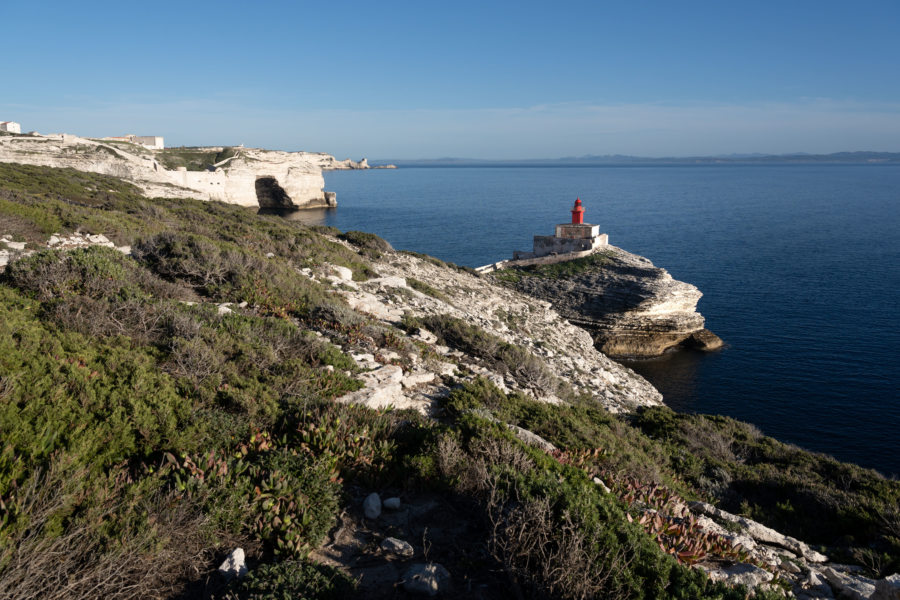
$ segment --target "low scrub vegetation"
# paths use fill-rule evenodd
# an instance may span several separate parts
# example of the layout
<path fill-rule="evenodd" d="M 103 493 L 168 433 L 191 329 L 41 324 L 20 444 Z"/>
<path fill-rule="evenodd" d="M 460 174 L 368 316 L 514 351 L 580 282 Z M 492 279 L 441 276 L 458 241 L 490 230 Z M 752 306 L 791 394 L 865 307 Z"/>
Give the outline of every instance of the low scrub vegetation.
<path fill-rule="evenodd" d="M 570 398 L 574 393 L 569 384 L 556 377 L 549 368 L 538 356 L 462 320 L 448 315 L 435 315 L 417 319 L 407 318 L 403 324 L 409 331 L 423 327 L 435 333 L 441 343 L 483 359 L 489 366 L 502 374 L 511 376 L 523 387 L 532 391 L 539 396 L 556 395 Z"/>
<path fill-rule="evenodd" d="M 222 161 L 237 155 L 237 149 L 230 147 L 226 147 L 221 150 L 198 148 L 179 147 L 177 148 L 167 148 L 155 153 L 155 157 L 167 170 L 174 170 L 182 167 L 188 171 L 206 171 Z"/>
<path fill-rule="evenodd" d="M 452 391 L 446 405 L 456 417 L 456 430 L 439 434 L 434 445 L 431 467 L 454 492 L 469 498 L 479 512 L 488 532 L 488 549 L 506 574 L 515 596 L 541 598 L 745 598 L 745 591 L 709 582 L 703 574 L 688 567 L 671 554 L 660 552 L 659 547 L 628 514 L 627 506 L 612 495 L 604 494 L 584 469 L 522 444 L 498 420 L 486 419 L 480 409 L 505 406 L 506 400 L 523 407 L 536 402 L 522 397 L 508 397 L 485 380 L 477 380 Z"/>
<path fill-rule="evenodd" d="M 371 258 L 379 258 L 385 252 L 393 250 L 392 246 L 385 240 L 377 235 L 365 232 L 351 230 L 339 235 L 340 238 L 350 243 L 359 248 L 360 253 Z"/>
<path fill-rule="evenodd" d="M 2 223 L 18 225 L 17 235 L 38 240 L 76 230 L 102 232 L 134 245 L 133 257 L 105 247 L 41 251 L 14 261 L 0 278 L 0 586 L 4 598 L 29 598 L 38 590 L 48 597 L 168 597 L 189 586 L 193 574 L 207 571 L 221 549 L 240 544 L 258 556 L 301 561 L 330 528 L 342 498 L 342 478 L 348 474 L 358 481 L 378 479 L 391 459 L 390 422 L 371 412 L 332 404 L 329 399 L 358 388 L 353 360 L 307 329 L 308 324 L 344 328 L 338 317 L 350 309 L 297 270 L 327 263 L 348 266 L 362 279 L 372 270 L 356 253 L 305 228 L 249 214 L 246 210 L 209 203 L 149 201 L 115 178 L 1 164 L 4 170 Z M 317 568 L 308 567 L 284 580 L 288 590 L 303 583 L 311 590 L 345 589 Z M 239 597 L 259 597 L 266 586 L 257 580 L 234 592 Z M 215 302 L 232 301 L 233 310 L 221 312 Z"/>
<path fill-rule="evenodd" d="M 900 552 L 900 486 L 875 474 L 779 443 L 734 420 L 647 409 L 627 419 L 609 413 L 587 397 L 579 397 L 533 353 L 447 314 L 404 320 L 405 329 L 427 328 L 447 345 L 475 356 L 529 392 L 506 394 L 483 378 L 453 385 L 438 421 L 405 411 L 375 411 L 332 401 L 360 386 L 349 350 L 395 349 L 406 368 L 413 345 L 398 329 L 366 319 L 301 271 L 341 264 L 361 280 L 376 274 L 370 258 L 390 250 L 380 238 L 352 232 L 343 236 L 354 248 L 329 238 L 338 232 L 307 227 L 220 204 L 142 198 L 133 187 L 113 178 L 70 171 L 0 164 L 0 231 L 34 242 L 76 231 L 102 233 L 134 250 L 130 257 L 114 249 L 42 250 L 14 260 L 0 277 L 0 598 L 14 600 L 36 598 L 344 598 L 367 593 L 341 571 L 314 563 L 312 553 L 328 539 L 342 513 L 358 510 L 359 498 L 373 488 L 428 495 L 466 515 L 468 552 L 451 547 L 454 576 L 501 580 L 504 592 L 520 598 L 746 598 L 746 591 L 712 583 L 691 565 L 703 556 L 742 558 L 716 539 L 702 541 L 690 523 L 672 518 L 680 499 L 706 499 L 862 562 L 876 572 L 897 571 Z M 246 549 L 251 568 L 245 580 L 227 583 L 214 574 L 217 565 L 236 545 Z M 529 429 L 557 446 L 551 454 L 524 445 L 507 426 Z M 441 294 L 426 282 L 408 282 L 424 293 Z M 549 394 L 565 401 L 555 405 L 534 400 Z M 599 475 L 613 491 L 607 494 L 591 480 Z"/>
<path fill-rule="evenodd" d="M 354 596 L 355 583 L 338 570 L 306 562 L 294 561 L 284 561 L 279 563 L 262 565 L 234 587 L 235 589 L 227 596 L 228 600 L 304 600 L 308 599 L 331 600 L 340 600 Z"/>
<path fill-rule="evenodd" d="M 410 277 L 406 277 L 406 282 L 409 287 L 422 293 L 443 301 L 449 302 L 449 299 L 447 295 L 428 284 L 418 279 Z"/>
<path fill-rule="evenodd" d="M 726 417 L 679 414 L 663 407 L 643 409 L 634 419 L 634 425 L 665 448 L 666 467 L 705 498 L 733 512 L 741 513 L 797 538 L 828 547 L 835 558 L 867 565 L 877 577 L 900 571 L 900 531 L 897 508 L 900 504 L 900 485 L 871 470 L 840 462 L 828 456 L 807 451 L 762 435 L 755 427 Z"/>
<path fill-rule="evenodd" d="M 489 276 L 501 284 L 509 285 L 513 287 L 523 279 L 528 277 L 547 278 L 552 279 L 576 276 L 583 273 L 598 270 L 611 263 L 614 257 L 614 251 L 602 251 L 580 258 L 544 265 L 518 266 L 506 268 L 494 272 Z"/>

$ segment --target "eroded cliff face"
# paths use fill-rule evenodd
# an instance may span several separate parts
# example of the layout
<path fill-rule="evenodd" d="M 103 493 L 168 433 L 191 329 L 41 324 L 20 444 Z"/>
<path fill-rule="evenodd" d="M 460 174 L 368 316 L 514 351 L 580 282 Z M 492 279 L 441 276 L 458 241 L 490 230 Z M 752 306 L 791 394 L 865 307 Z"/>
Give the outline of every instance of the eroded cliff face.
<path fill-rule="evenodd" d="M 172 151 L 151 150 L 132 144 L 110 143 L 65 134 L 44 136 L 0 136 L 0 162 L 7 162 L 75 169 L 119 177 L 133 182 L 149 197 L 191 197 L 206 200 L 215 200 L 245 206 L 271 208 L 303 208 L 336 206 L 334 195 L 324 193 L 323 169 L 352 168 L 368 168 L 364 162 L 339 161 L 330 155 L 319 153 L 273 151 L 239 147 L 233 157 L 202 170 L 168 169 L 164 163 L 164 153 Z M 223 148 L 198 148 L 190 151 L 215 153 Z"/>
<path fill-rule="evenodd" d="M 299 208 L 329 206 L 324 190 L 324 179 L 319 164 L 321 155 L 301 152 L 287 152 L 242 148 L 235 157 L 214 171 L 179 171 L 163 170 L 164 175 L 180 186 L 206 195 L 208 199 L 246 206 L 259 206 L 265 208 Z"/>
<path fill-rule="evenodd" d="M 695 286 L 676 280 L 664 269 L 656 267 L 647 259 L 613 246 L 608 246 L 590 257 L 570 262 L 572 268 L 523 268 L 492 275 L 529 295 L 547 301 L 566 319 L 590 332 L 598 349 L 612 357 L 648 357 L 657 356 L 676 346 L 682 345 L 711 350 L 721 346 L 722 340 L 704 328 L 704 318 L 695 308 L 702 294 Z M 576 261 L 591 260 L 582 269 Z"/>

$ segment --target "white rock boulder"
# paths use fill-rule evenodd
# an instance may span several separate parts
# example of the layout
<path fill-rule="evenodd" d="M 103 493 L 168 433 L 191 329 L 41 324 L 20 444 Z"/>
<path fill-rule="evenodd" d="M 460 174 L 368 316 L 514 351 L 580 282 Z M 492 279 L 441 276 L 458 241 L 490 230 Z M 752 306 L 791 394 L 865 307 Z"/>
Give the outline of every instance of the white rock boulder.
<path fill-rule="evenodd" d="M 381 546 L 382 551 L 386 554 L 403 558 L 408 558 L 414 556 L 414 548 L 407 542 L 398 538 L 388 537 L 382 541 Z"/>
<path fill-rule="evenodd" d="M 219 573 L 228 581 L 236 578 L 241 579 L 247 574 L 247 570 L 245 558 L 245 554 L 242 548 L 238 547 L 233 550 L 225 560 L 218 568 Z"/>
<path fill-rule="evenodd" d="M 406 591 L 417 594 L 424 594 L 432 597 L 448 590 L 451 582 L 451 577 L 449 572 L 442 565 L 435 563 L 428 563 L 426 564 L 416 564 L 410 567 L 403 576 L 403 586 Z"/>
<path fill-rule="evenodd" d="M 364 514 L 369 519 L 375 520 L 381 515 L 382 509 L 382 504 L 381 499 L 378 493 L 373 492 L 366 497 L 363 503 Z"/>

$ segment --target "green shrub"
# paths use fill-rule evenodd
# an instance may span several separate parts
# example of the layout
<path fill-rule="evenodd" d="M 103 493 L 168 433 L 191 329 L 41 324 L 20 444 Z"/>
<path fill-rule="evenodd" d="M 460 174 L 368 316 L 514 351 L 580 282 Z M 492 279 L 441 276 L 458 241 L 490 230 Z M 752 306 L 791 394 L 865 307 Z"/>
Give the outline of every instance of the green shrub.
<path fill-rule="evenodd" d="M 326 461 L 314 460 L 285 448 L 265 453 L 258 470 L 252 466 L 250 473 L 257 483 L 254 489 L 255 530 L 259 537 L 271 544 L 276 555 L 290 557 L 304 557 L 313 549 L 319 546 L 325 535 L 335 522 L 338 506 L 338 484 Z"/>
<path fill-rule="evenodd" d="M 406 319 L 404 326 L 408 329 L 423 327 L 435 333 L 441 342 L 451 347 L 483 359 L 493 368 L 513 377 L 525 388 L 534 390 L 539 394 L 554 394 L 568 397 L 572 395 L 571 387 L 557 378 L 542 359 L 523 348 L 506 342 L 502 339 L 460 319 L 449 315 L 430 315 L 417 319 Z"/>
<path fill-rule="evenodd" d="M 384 476 L 395 459 L 391 424 L 386 417 L 366 408 L 325 403 L 311 403 L 307 412 L 300 415 L 287 411 L 282 421 L 273 427 L 274 433 L 257 430 L 250 434 L 248 441 L 219 452 L 214 451 L 204 454 L 183 453 L 179 458 L 169 453 L 164 465 L 176 488 L 193 501 L 203 505 L 218 529 L 238 533 L 246 531 L 265 543 L 276 555 L 295 558 L 304 557 L 319 544 L 335 519 L 341 474 L 358 483 L 374 485 L 388 481 Z"/>
<path fill-rule="evenodd" d="M 111 248 L 94 246 L 70 251 L 45 250 L 17 260 L 9 265 L 4 277 L 10 284 L 24 291 L 33 293 L 38 300 L 44 301 L 69 299 L 74 296 L 82 296 L 97 300 L 125 301 L 158 297 L 177 297 L 183 295 L 178 288 L 143 269 L 130 258 Z"/>
<path fill-rule="evenodd" d="M 449 302 L 448 298 L 445 294 L 426 283 L 417 279 L 411 277 L 407 277 L 406 282 L 409 287 L 422 293 L 443 301 L 445 302 Z"/>
<path fill-rule="evenodd" d="M 342 600 L 353 595 L 356 587 L 355 582 L 336 569 L 327 566 L 315 564 L 304 561 L 286 561 L 259 565 L 250 570 L 247 576 L 234 586 L 234 599 L 243 600 Z"/>
<path fill-rule="evenodd" d="M 157 369 L 152 352 L 134 347 L 125 340 L 98 341 L 75 334 L 60 333 L 35 321 L 35 304 L 20 299 L 8 288 L 0 286 L 0 377 L 11 384 L 0 407 L 4 447 L 15 454 L 20 469 L 36 469 L 55 452 L 63 450 L 77 457 L 77 462 L 99 470 L 135 455 L 148 454 L 161 445 L 178 444 L 184 433 L 182 427 L 189 415 L 190 402 L 176 393 L 175 381 Z M 0 490 L 11 481 L 0 474 Z"/>
<path fill-rule="evenodd" d="M 363 407 L 352 405 L 337 405 L 329 403 L 314 405 L 300 417 L 288 436 L 291 443 L 310 456 L 322 461 L 334 472 L 352 480 L 372 485 L 383 479 L 395 459 L 396 445 L 391 439 L 392 428 L 390 420 L 384 415 Z"/>
<path fill-rule="evenodd" d="M 139 189 L 135 185 L 115 177 L 86 172 L 68 168 L 56 168 L 8 163 L 0 163 L 0 180 L 2 189 L 8 192 L 18 192 L 39 197 L 46 200 L 53 199 L 61 199 L 66 202 L 90 206 L 98 206 L 113 200 L 134 201 L 140 198 Z M 22 201 L 24 196 L 16 196 L 16 200 Z"/>
<path fill-rule="evenodd" d="M 460 415 L 472 410 L 485 409 L 502 422 L 516 425 L 539 435 L 561 449 L 572 451 L 595 451 L 591 464 L 598 469 L 612 471 L 647 482 L 665 482 L 686 496 L 693 496 L 688 490 L 674 481 L 660 464 L 666 464 L 668 456 L 659 446 L 609 412 L 594 400 L 574 398 L 571 402 L 553 405 L 534 399 L 520 393 L 505 394 L 485 378 L 477 378 L 452 390 L 444 404 L 451 414 Z"/>
<path fill-rule="evenodd" d="M 365 232 L 351 230 L 344 233 L 339 236 L 341 238 L 360 248 L 360 252 L 365 255 L 376 258 L 380 257 L 383 252 L 393 251 L 393 247 L 385 240 L 377 235 Z"/>
<path fill-rule="evenodd" d="M 4 192 L 0 197 L 0 214 L 6 222 L 4 226 L 9 227 L 11 221 L 19 221 L 18 229 L 22 232 L 29 232 L 33 229 L 37 229 L 36 233 L 50 234 L 62 230 L 62 222 L 57 216 L 37 206 L 29 206 L 15 201 L 16 196 Z"/>
<path fill-rule="evenodd" d="M 260 306 L 266 312 L 307 316 L 316 305 L 340 303 L 337 299 L 327 298 L 323 287 L 300 274 L 283 261 L 266 258 L 244 250 L 229 242 L 214 241 L 206 237 L 192 234 L 166 232 L 137 242 L 131 251 L 137 260 L 159 275 L 170 280 L 180 280 L 195 286 L 203 293 L 218 301 L 247 302 Z"/>
<path fill-rule="evenodd" d="M 524 446 L 502 427 L 469 413 L 458 422 L 461 436 L 444 436 L 435 447 L 435 461 L 445 480 L 453 481 L 456 491 L 474 500 L 482 511 L 487 533 L 487 545 L 492 555 L 512 577 L 511 581 L 516 595 L 527 597 L 581 598 L 588 597 L 619 598 L 745 598 L 746 590 L 711 583 L 703 573 L 679 564 L 665 553 L 634 523 L 629 522 L 622 506 L 610 495 L 601 493 L 581 469 L 555 461 L 540 451 Z"/>

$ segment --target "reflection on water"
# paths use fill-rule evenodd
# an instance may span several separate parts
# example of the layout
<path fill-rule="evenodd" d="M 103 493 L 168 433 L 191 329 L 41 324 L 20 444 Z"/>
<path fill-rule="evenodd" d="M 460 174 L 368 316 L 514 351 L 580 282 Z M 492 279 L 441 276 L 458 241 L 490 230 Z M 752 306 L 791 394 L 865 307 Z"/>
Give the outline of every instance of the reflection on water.
<path fill-rule="evenodd" d="M 704 362 L 714 359 L 715 355 L 690 349 L 679 349 L 656 358 L 644 359 L 621 360 L 617 361 L 630 368 L 647 380 L 662 393 L 666 405 L 677 411 L 692 412 L 696 410 L 698 374 Z"/>
<path fill-rule="evenodd" d="M 336 208 L 332 207 L 323 207 L 319 208 L 297 209 L 273 208 L 260 208 L 257 214 L 264 215 L 276 215 L 292 221 L 298 221 L 308 225 L 331 225 L 336 213 Z"/>

